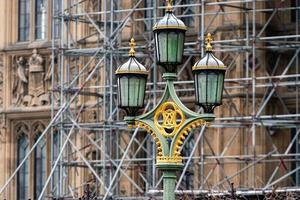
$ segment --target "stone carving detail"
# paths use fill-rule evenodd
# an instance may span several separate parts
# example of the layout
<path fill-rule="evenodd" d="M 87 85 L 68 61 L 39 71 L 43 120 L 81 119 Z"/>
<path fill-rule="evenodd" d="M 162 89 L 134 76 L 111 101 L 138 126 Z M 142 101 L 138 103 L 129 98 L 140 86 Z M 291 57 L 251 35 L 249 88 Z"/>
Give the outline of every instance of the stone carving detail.
<path fill-rule="evenodd" d="M 37 121 L 26 120 L 22 120 L 14 124 L 12 132 L 16 134 L 16 138 L 18 139 L 20 137 L 25 134 L 28 138 L 29 139 L 34 140 L 45 130 L 45 126 L 46 122 L 44 121 L 37 120 Z"/>
<path fill-rule="evenodd" d="M 12 88 L 13 94 L 13 101 L 14 105 L 20 105 L 22 102 L 25 94 L 27 94 L 28 78 L 26 66 L 26 61 L 24 57 L 19 57 L 16 61 L 17 68 L 18 69 L 14 70 L 15 76 L 14 74 L 13 90 Z"/>
<path fill-rule="evenodd" d="M 34 138 L 40 137 L 38 136 L 44 131 L 45 127 L 43 123 L 39 121 L 35 122 L 32 126 L 33 139 Z"/>
<path fill-rule="evenodd" d="M 14 131 L 16 134 L 16 138 L 18 139 L 24 135 L 26 135 L 29 139 L 30 133 L 30 132 L 28 124 L 27 124 L 23 122 L 19 122 L 19 123 L 15 125 Z"/>
<path fill-rule="evenodd" d="M 45 71 L 44 60 L 41 55 L 39 55 L 36 49 L 34 49 L 31 56 L 28 61 L 23 57 L 17 58 L 15 62 L 16 66 L 12 92 L 13 92 L 13 104 L 16 106 L 44 106 L 50 104 L 50 96 L 46 87 L 45 81 L 51 80 L 51 76 L 49 70 L 46 75 Z"/>
<path fill-rule="evenodd" d="M 50 90 L 52 89 L 52 77 L 55 85 L 56 83 L 57 85 L 58 80 L 58 76 L 56 75 L 58 75 L 57 66 L 57 57 L 54 57 L 54 60 L 52 55 L 51 54 L 49 61 L 47 62 L 48 68 L 47 72 L 45 76 L 44 80 L 46 84 L 47 89 Z M 52 67 L 54 67 L 53 72 L 54 70 L 54 76 L 53 78 L 52 71 Z M 53 66 L 52 64 L 53 61 Z"/>

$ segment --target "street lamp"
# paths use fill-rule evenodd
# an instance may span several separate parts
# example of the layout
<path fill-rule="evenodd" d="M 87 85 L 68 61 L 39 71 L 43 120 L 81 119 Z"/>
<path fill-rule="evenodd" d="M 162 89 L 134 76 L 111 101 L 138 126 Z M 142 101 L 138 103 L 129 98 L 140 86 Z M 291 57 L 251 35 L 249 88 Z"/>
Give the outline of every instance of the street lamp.
<path fill-rule="evenodd" d="M 194 78 L 195 91 L 196 103 L 203 108 L 205 113 L 212 113 L 215 107 L 221 105 L 222 95 L 223 91 L 225 74 L 226 68 L 223 62 L 218 59 L 213 55 L 212 51 L 211 40 L 212 42 L 212 37 L 210 33 L 207 34 L 206 41 L 207 45 L 205 50 L 206 54 L 203 58 L 196 62 L 192 69 L 193 70 Z"/>
<path fill-rule="evenodd" d="M 176 70 L 176 66 L 182 63 L 183 52 L 184 46 L 185 33 L 187 29 L 184 23 L 173 14 L 173 7 L 172 9 L 171 1 L 167 1 L 166 13 L 164 17 L 154 25 L 153 29 L 154 33 L 155 44 L 156 52 L 156 57 L 157 63 L 165 68 L 167 72 L 173 72 Z"/>
<path fill-rule="evenodd" d="M 134 54 L 134 40 L 132 39 L 130 43 L 131 48 L 129 54 L 130 58 L 127 62 L 119 67 L 116 72 L 118 83 L 119 106 L 127 111 L 127 115 L 124 119 L 130 128 L 140 127 L 144 129 L 151 135 L 157 146 L 156 166 L 163 172 L 163 188 L 164 192 L 163 197 L 164 200 L 175 200 L 175 189 L 176 171 L 182 169 L 183 165 L 183 159 L 181 155 L 181 150 L 185 139 L 196 127 L 203 126 L 214 120 L 213 109 L 221 104 L 224 81 L 225 69 L 224 64 L 213 55 L 211 43 L 212 37 L 208 34 L 206 40 L 206 55 L 194 65 L 193 70 L 195 86 L 196 99 L 196 103 L 204 108 L 205 113 L 199 114 L 190 110 L 181 102 L 176 93 L 174 82 L 176 79 L 176 68 L 182 61 L 184 36 L 186 28 L 183 22 L 176 18 L 172 12 L 171 0 L 169 0 L 166 12 L 167 19 L 177 20 L 177 25 L 169 23 L 165 23 L 165 17 L 154 26 L 155 43 L 156 51 L 157 63 L 165 68 L 166 72 L 162 76 L 166 83 L 165 90 L 161 99 L 157 105 L 150 111 L 142 115 L 136 115 L 138 109 L 142 108 L 144 104 L 145 86 L 148 73 L 145 67 L 136 61 Z"/>
<path fill-rule="evenodd" d="M 125 110 L 128 116 L 135 116 L 138 110 L 144 107 L 144 101 L 148 72 L 144 66 L 136 60 L 135 55 L 135 49 L 134 51 L 135 43 L 133 37 L 130 42 L 130 46 L 129 57 L 128 61 L 119 67 L 115 72 L 118 79 L 118 99 L 119 107 Z"/>

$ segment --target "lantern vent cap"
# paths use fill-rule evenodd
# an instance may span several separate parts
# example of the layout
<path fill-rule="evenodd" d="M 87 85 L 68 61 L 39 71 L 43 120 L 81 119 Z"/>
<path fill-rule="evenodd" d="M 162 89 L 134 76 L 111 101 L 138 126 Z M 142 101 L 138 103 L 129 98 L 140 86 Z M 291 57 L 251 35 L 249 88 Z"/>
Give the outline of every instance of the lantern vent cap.
<path fill-rule="evenodd" d="M 154 25 L 153 30 L 171 29 L 177 29 L 185 31 L 187 30 L 187 28 L 183 21 L 177 18 L 173 13 L 172 2 L 174 1 L 170 0 L 167 0 L 167 3 L 166 12 L 165 16 Z"/>
<path fill-rule="evenodd" d="M 130 49 L 128 54 L 130 58 L 123 64 L 120 66 L 118 68 L 115 72 L 117 74 L 135 74 L 148 75 L 149 72 L 147 70 L 143 65 L 136 60 L 135 55 L 135 43 L 133 37 L 130 41 L 129 46 L 130 44 Z"/>
<path fill-rule="evenodd" d="M 193 65 L 193 70 L 197 70 L 212 69 L 222 70 L 226 70 L 226 67 L 222 61 L 215 57 L 212 51 L 213 49 L 211 43 L 213 39 L 210 33 L 208 33 L 206 38 L 205 39 L 206 43 L 206 47 L 205 48 L 206 54 L 203 58 L 196 62 L 194 66 Z"/>

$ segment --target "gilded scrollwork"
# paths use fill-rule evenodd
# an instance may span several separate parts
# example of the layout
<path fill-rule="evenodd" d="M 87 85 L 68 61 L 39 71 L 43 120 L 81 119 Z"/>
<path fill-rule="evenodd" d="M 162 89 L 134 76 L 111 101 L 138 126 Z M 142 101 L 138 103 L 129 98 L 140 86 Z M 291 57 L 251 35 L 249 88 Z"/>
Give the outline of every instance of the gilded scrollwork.
<path fill-rule="evenodd" d="M 158 136 L 155 131 L 152 130 L 150 126 L 145 123 L 141 121 L 135 121 L 135 123 L 132 127 L 132 125 L 128 125 L 130 129 L 131 128 L 138 127 L 143 129 L 147 131 L 147 133 L 149 133 L 151 135 L 157 146 L 157 154 L 158 156 L 162 156 L 163 155 L 163 151 L 162 144 L 158 137 Z"/>

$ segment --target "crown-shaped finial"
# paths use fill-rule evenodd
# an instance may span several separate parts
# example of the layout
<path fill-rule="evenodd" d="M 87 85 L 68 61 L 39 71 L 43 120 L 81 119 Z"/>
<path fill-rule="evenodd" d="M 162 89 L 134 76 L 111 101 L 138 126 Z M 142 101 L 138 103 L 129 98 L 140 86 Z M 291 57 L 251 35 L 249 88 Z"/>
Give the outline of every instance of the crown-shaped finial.
<path fill-rule="evenodd" d="M 131 38 L 129 45 L 130 45 L 129 56 L 135 56 L 135 48 L 136 44 L 134 38 Z"/>
<path fill-rule="evenodd" d="M 167 1 L 166 12 L 173 12 L 173 6 L 172 8 L 173 0 L 165 0 Z"/>
<path fill-rule="evenodd" d="M 213 40 L 213 38 L 211 34 L 209 33 L 208 33 L 205 39 L 206 43 L 205 51 L 208 52 L 212 52 L 212 47 L 211 43 Z"/>

